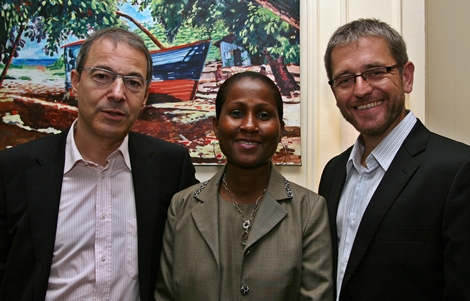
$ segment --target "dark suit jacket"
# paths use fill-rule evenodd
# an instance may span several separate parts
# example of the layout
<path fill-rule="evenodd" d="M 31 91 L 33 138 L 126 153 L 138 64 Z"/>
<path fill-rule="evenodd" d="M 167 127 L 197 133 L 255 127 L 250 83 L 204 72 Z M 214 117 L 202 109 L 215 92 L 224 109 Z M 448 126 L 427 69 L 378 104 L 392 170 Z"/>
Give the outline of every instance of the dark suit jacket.
<path fill-rule="evenodd" d="M 60 134 L 43 138 L 0 152 L 0 300 L 44 300 L 47 288 L 54 246 L 64 165 L 67 130 Z M 135 195 L 138 235 L 138 254 L 139 284 L 141 300 L 152 300 L 159 266 L 159 259 L 167 210 L 173 194 L 197 182 L 194 169 L 187 151 L 182 147 L 148 136 L 131 132 L 129 136 L 129 150 Z"/>
<path fill-rule="evenodd" d="M 381 300 L 453 300 L 470 300 L 470 147 L 430 132 L 418 120 L 396 155 L 391 165 L 374 193 L 361 221 L 354 243 L 340 290 L 340 300 Z M 338 205 L 346 175 L 346 164 L 352 147 L 330 161 L 324 169 L 318 193 L 327 199 L 330 218 L 336 271 L 338 242 L 336 220 Z"/>

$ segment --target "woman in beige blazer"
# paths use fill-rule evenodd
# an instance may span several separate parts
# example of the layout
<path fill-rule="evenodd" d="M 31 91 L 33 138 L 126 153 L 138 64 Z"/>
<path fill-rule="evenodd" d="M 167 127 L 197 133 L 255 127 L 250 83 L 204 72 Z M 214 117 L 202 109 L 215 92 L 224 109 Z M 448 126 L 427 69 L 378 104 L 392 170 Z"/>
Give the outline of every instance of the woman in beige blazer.
<path fill-rule="evenodd" d="M 231 76 L 221 87 L 216 98 L 216 116 L 213 121 L 214 131 L 219 140 L 220 147 L 227 159 L 227 165 L 208 181 L 193 186 L 176 194 L 169 208 L 161 259 L 161 272 L 157 281 L 156 300 L 202 301 L 233 300 L 279 301 L 310 300 L 333 300 L 332 271 L 332 254 L 327 210 L 324 198 L 309 190 L 286 180 L 271 163 L 284 127 L 282 98 L 276 85 L 267 76 L 254 72 L 245 72 Z"/>

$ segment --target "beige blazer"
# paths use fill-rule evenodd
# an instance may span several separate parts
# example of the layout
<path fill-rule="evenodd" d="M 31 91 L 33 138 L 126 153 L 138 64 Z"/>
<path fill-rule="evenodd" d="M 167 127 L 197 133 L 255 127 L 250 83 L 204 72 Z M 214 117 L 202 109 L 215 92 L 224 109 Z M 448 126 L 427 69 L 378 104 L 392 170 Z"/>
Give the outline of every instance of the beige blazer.
<path fill-rule="evenodd" d="M 332 271 L 332 252 L 328 217 L 325 199 L 313 192 L 288 181 L 273 166 L 268 187 L 259 208 L 244 251 L 241 279 L 229 280 L 240 287 L 240 294 L 231 300 L 281 301 L 308 300 L 333 300 Z M 212 179 L 201 184 L 197 184 L 176 194 L 173 198 L 169 209 L 161 258 L 161 272 L 158 277 L 155 296 L 156 300 L 205 301 L 219 301 L 220 272 L 218 218 L 218 198 L 219 184 L 225 169 L 221 169 Z"/>

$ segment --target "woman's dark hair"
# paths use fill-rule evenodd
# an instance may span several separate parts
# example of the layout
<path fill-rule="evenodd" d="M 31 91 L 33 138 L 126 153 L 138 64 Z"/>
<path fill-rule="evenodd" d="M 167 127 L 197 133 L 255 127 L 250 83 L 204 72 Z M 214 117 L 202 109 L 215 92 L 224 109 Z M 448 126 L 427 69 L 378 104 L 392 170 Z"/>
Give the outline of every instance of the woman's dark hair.
<path fill-rule="evenodd" d="M 279 89 L 275 83 L 267 76 L 257 72 L 249 71 L 244 71 L 246 72 L 237 73 L 229 78 L 221 85 L 216 97 L 216 118 L 219 119 L 221 112 L 222 107 L 226 101 L 227 95 L 236 83 L 243 79 L 248 79 L 257 80 L 267 85 L 270 89 L 276 104 L 279 118 L 281 123 L 283 123 L 283 104 L 282 97 L 280 93 Z"/>

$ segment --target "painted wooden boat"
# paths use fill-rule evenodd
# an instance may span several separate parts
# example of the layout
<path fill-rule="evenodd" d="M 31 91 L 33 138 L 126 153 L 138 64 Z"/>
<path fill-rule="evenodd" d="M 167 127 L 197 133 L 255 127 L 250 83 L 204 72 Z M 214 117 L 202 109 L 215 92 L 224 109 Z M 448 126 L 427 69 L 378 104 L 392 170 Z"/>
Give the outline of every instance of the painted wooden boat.
<path fill-rule="evenodd" d="M 153 71 L 152 82 L 150 88 L 150 94 L 148 102 L 157 102 L 180 101 L 194 100 L 198 87 L 199 82 L 205 63 L 210 45 L 210 40 L 204 40 L 196 42 L 158 50 L 150 52 L 153 62 Z"/>

